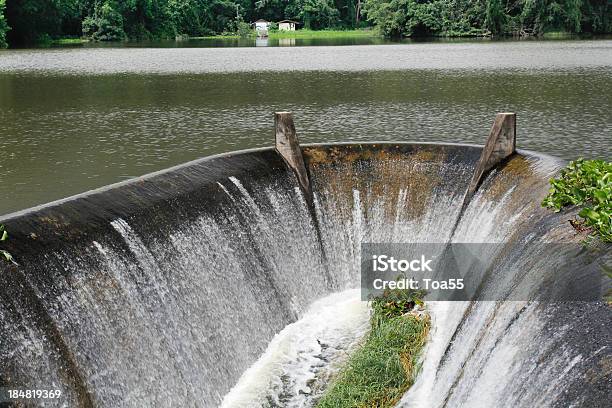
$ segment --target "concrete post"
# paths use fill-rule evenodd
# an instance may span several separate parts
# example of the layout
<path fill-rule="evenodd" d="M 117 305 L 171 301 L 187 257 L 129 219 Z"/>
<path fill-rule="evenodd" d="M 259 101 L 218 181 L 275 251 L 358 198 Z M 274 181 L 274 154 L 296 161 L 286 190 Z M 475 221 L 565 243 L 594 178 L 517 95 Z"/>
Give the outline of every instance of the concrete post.
<path fill-rule="evenodd" d="M 449 245 L 446 249 L 450 248 L 450 243 L 455 233 L 461 219 L 474 194 L 488 171 L 515 153 L 516 143 L 516 113 L 498 113 L 480 157 L 465 195 L 463 201 L 461 209 L 450 234 Z"/>
<path fill-rule="evenodd" d="M 466 197 L 464 201 L 464 206 L 472 198 L 482 180 L 488 171 L 514 153 L 516 146 L 516 113 L 498 113 L 496 117 L 486 143 L 476 167 L 472 178 L 468 188 Z"/>
<path fill-rule="evenodd" d="M 277 151 L 281 155 L 288 165 L 294 172 L 303 191 L 309 200 L 312 195 L 309 178 L 306 169 L 302 153 L 296 133 L 293 117 L 291 112 L 275 112 L 275 119 L 276 139 L 275 146 Z"/>
<path fill-rule="evenodd" d="M 325 274 L 325 278 L 329 288 L 337 288 L 329 270 L 329 266 L 320 226 L 315 207 L 313 194 L 308 174 L 306 169 L 304 160 L 297 136 L 293 119 L 291 112 L 275 112 L 275 146 L 276 150 L 281 156 L 297 177 L 300 187 L 304 195 L 309 213 L 313 224 L 321 254 L 321 259 Z"/>

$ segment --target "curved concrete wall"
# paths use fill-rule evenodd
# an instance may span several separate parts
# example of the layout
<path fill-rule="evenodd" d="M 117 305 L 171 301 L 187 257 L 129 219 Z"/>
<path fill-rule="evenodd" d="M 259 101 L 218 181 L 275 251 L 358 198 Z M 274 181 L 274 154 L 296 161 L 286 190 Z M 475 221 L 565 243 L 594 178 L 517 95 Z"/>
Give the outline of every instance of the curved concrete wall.
<path fill-rule="evenodd" d="M 461 202 L 482 148 L 474 146 L 411 144 L 345 144 L 302 147 L 314 194 L 316 218 L 325 252 L 323 256 L 313 220 L 293 173 L 274 150 L 262 149 L 212 157 L 2 218 L 11 236 L 8 247 L 20 265 L 16 268 L 3 263 L 0 272 L 0 386 L 61 388 L 70 406 L 124 406 L 181 405 L 216 406 L 242 373 L 257 359 L 275 333 L 297 318 L 310 302 L 331 292 L 358 285 L 358 253 L 361 242 L 447 242 L 458 220 L 454 242 L 503 242 L 512 262 L 523 262 L 521 252 L 542 250 L 541 257 L 554 256 L 538 243 L 546 241 L 579 242 L 567 221 L 569 214 L 555 215 L 538 207 L 550 178 L 564 163 L 552 158 L 522 151 L 488 176 L 459 220 Z M 555 406 L 578 402 L 595 406 L 605 398 L 610 352 L 601 345 L 609 344 L 610 330 L 599 322 L 609 321 L 610 311 L 604 303 L 588 303 L 580 307 L 532 303 L 454 302 L 451 311 L 433 303 L 435 330 L 425 356 L 422 376 L 401 403 L 425 406 L 463 406 L 486 393 L 493 405 Z"/>

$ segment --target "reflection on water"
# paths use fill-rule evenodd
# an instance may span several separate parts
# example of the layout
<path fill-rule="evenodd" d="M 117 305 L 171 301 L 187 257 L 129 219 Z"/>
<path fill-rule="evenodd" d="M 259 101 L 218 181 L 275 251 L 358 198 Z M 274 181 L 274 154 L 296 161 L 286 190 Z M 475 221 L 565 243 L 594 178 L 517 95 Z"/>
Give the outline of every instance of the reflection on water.
<path fill-rule="evenodd" d="M 41 44 L 35 48 L 142 48 L 217 48 L 254 47 L 258 46 L 260 38 L 252 37 L 248 38 L 230 37 L 215 37 L 213 38 L 179 38 L 172 40 L 155 40 L 132 42 L 93 42 L 62 44 Z M 375 45 L 420 42 L 424 39 L 413 40 L 409 39 L 387 39 L 373 32 L 359 35 L 340 36 L 336 34 L 330 37 L 308 38 L 273 38 L 267 37 L 267 45 L 271 47 L 282 46 L 334 46 L 357 45 Z M 480 41 L 481 39 L 464 39 L 460 41 Z M 427 39 L 427 41 L 436 41 L 439 39 Z"/>
<path fill-rule="evenodd" d="M 286 38 L 282 39 L 279 39 L 278 44 L 280 46 L 295 46 L 296 44 L 296 39 L 294 38 Z"/>
<path fill-rule="evenodd" d="M 343 36 L 336 33 L 327 37 L 309 38 L 268 38 L 268 47 L 287 46 L 335 46 L 358 45 L 407 44 L 432 43 L 454 44 L 461 43 L 482 43 L 487 44 L 505 42 L 516 42 L 511 39 L 494 39 L 479 37 L 439 38 L 416 38 L 390 39 L 382 37 L 374 31 L 362 33 L 358 35 L 350 35 Z M 36 48 L 177 48 L 199 48 L 256 47 L 258 43 L 256 38 L 222 37 L 212 38 L 179 38 L 172 40 L 144 40 L 136 42 L 94 42 L 63 44 L 42 44 Z M 595 39 L 601 40 L 612 39 L 612 35 L 599 35 L 586 37 L 575 36 L 569 37 L 577 41 L 581 40 L 588 41 Z M 523 42 L 535 42 L 542 43 L 541 39 L 531 37 L 519 40 Z M 550 39 L 545 42 L 566 42 L 568 38 L 561 39 Z"/>
<path fill-rule="evenodd" d="M 210 54 L 198 61 L 199 49 L 181 56 L 203 73 L 172 71 L 177 65 L 170 55 L 181 50 L 142 50 L 143 60 L 127 59 L 138 73 L 123 72 L 123 64 L 112 59 L 117 49 L 96 49 L 96 60 L 89 59 L 91 50 L 8 51 L 0 54 L 0 148 L 4 155 L 0 164 L 0 214 L 21 209 L 215 153 L 253 147 L 268 146 L 273 144 L 272 113 L 277 110 L 293 110 L 302 142 L 391 140 L 483 143 L 496 111 L 518 112 L 518 146 L 571 159 L 578 156 L 611 158 L 612 118 L 609 113 L 612 100 L 611 41 L 565 42 L 533 48 L 511 44 L 509 48 L 500 45 L 424 44 L 407 46 L 337 47 L 313 49 L 299 48 L 262 48 L 266 61 L 245 49 L 218 49 L 224 55 Z M 352 52 L 339 57 L 346 70 L 331 70 L 320 58 L 350 48 Z M 398 55 L 405 60 L 403 69 L 367 69 L 378 64 L 396 66 Z M 250 72 L 208 73 L 210 66 L 231 71 L 238 65 Z M 260 63 L 271 65 L 286 72 L 257 72 Z M 425 55 L 433 68 L 421 69 L 423 60 L 409 58 Z M 65 76 L 57 66 L 73 69 Z M 89 74 L 93 67 L 107 75 Z M 294 67 L 309 66 L 310 73 Z M 481 60 L 487 69 L 474 67 Z"/>
<path fill-rule="evenodd" d="M 255 43 L 256 47 L 265 47 L 272 46 L 287 47 L 296 46 L 297 40 L 296 38 L 282 38 L 273 40 L 268 37 L 262 38 L 256 38 Z"/>

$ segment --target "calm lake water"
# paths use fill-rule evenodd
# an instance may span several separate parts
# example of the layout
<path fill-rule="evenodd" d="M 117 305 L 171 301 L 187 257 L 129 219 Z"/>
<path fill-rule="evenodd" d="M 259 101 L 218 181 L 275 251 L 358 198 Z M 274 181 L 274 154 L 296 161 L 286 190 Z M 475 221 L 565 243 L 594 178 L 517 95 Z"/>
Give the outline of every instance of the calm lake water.
<path fill-rule="evenodd" d="M 580 41 L 473 42 L 378 44 L 379 38 L 366 45 L 281 47 L 233 47 L 195 46 L 143 48 L 139 47 L 83 47 L 0 51 L 0 197 L 0 214 L 15 211 L 215 153 L 273 144 L 273 111 L 293 110 L 301 142 L 362 141 L 434 141 L 484 143 L 496 111 L 513 111 L 518 113 L 518 146 L 571 159 L 579 156 L 612 158 L 612 40 Z"/>

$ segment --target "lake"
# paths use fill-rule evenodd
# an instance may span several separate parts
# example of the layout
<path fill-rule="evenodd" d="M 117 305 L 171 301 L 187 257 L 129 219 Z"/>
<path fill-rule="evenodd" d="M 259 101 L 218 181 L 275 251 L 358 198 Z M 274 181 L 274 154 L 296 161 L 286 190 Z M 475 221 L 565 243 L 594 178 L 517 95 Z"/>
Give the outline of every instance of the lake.
<path fill-rule="evenodd" d="M 300 142 L 369 141 L 427 141 L 484 143 L 496 111 L 516 111 L 518 148 L 535 150 L 569 159 L 580 157 L 609 159 L 612 155 L 612 41 L 607 39 L 587 41 L 470 41 L 390 43 L 379 39 L 351 39 L 344 43 L 308 42 L 271 43 L 257 47 L 234 40 L 187 43 L 180 46 L 135 47 L 129 46 L 84 46 L 0 51 L 0 195 L 0 213 L 4 214 L 220 152 L 273 145 L 273 111 L 293 110 Z"/>

